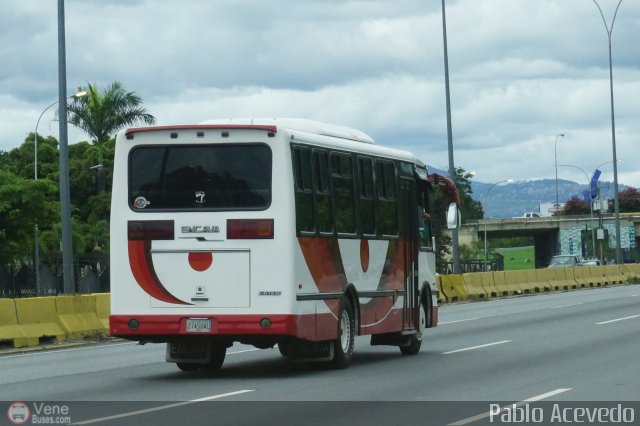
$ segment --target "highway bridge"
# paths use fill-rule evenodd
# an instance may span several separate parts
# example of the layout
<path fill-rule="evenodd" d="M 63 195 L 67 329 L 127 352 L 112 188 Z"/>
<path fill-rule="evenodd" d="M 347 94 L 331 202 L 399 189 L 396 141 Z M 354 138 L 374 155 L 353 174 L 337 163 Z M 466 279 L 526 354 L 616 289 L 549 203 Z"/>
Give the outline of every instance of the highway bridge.
<path fill-rule="evenodd" d="M 591 247 L 595 239 L 597 251 L 599 258 L 602 249 L 609 247 L 615 247 L 615 224 L 614 215 L 610 214 L 600 217 L 587 215 L 528 218 L 489 219 L 471 220 L 464 224 L 459 231 L 459 244 L 470 244 L 477 241 L 482 241 L 486 230 L 487 242 L 494 238 L 525 236 L 533 237 L 535 242 L 535 256 L 537 268 L 547 266 L 551 257 L 557 254 L 576 254 L 590 258 L 594 257 Z M 638 248 L 640 244 L 640 213 L 625 213 L 620 215 L 621 243 L 626 259 L 631 259 L 636 262 L 640 261 L 640 254 Z M 602 235 L 598 235 L 597 228 L 606 230 Z"/>

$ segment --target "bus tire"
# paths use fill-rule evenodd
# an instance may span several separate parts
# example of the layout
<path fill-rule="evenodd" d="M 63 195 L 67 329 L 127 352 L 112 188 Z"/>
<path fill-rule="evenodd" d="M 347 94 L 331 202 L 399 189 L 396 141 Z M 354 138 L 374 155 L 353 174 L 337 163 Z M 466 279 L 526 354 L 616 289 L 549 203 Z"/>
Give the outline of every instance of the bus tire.
<path fill-rule="evenodd" d="M 355 334 L 355 318 L 353 308 L 348 298 L 343 297 L 340 304 L 338 320 L 338 336 L 334 342 L 334 353 L 332 361 L 333 367 L 341 369 L 346 368 L 350 365 L 354 348 Z"/>
<path fill-rule="evenodd" d="M 203 364 L 192 363 L 180 362 L 176 363 L 176 364 L 179 370 L 186 372 L 195 371 L 201 368 Z"/>
<path fill-rule="evenodd" d="M 277 344 L 278 348 L 279 351 L 282 356 L 286 357 L 289 355 L 288 346 L 286 343 L 282 342 L 281 342 Z"/>
<path fill-rule="evenodd" d="M 424 334 L 428 325 L 430 322 L 430 314 L 431 310 L 428 296 L 423 298 L 423 302 L 420 305 L 418 327 L 415 334 L 410 336 L 407 344 L 400 346 L 401 355 L 414 355 L 419 353 L 421 346 Z"/>
<path fill-rule="evenodd" d="M 204 370 L 209 371 L 216 371 L 220 370 L 222 366 L 225 359 L 227 347 L 223 345 L 218 345 L 214 344 L 211 348 L 211 356 L 208 362 L 202 366 Z"/>

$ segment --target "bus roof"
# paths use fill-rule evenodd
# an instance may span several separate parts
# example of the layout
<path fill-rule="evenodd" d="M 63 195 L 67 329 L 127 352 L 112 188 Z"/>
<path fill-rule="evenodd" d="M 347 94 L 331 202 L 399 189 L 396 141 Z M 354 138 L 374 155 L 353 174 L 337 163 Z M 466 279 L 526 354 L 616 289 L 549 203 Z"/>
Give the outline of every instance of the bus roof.
<path fill-rule="evenodd" d="M 373 144 L 374 140 L 362 131 L 348 127 L 329 124 L 307 119 L 295 118 L 234 118 L 232 119 L 219 119 L 203 121 L 199 124 L 212 125 L 217 125 L 272 126 L 309 133 L 351 140 L 366 143 Z"/>
<path fill-rule="evenodd" d="M 312 120 L 297 118 L 229 118 L 208 120 L 198 124 L 180 125 L 154 126 L 133 128 L 129 128 L 123 131 L 128 140 L 133 138 L 134 134 L 161 131 L 199 130 L 216 129 L 260 130 L 275 133 L 281 130 L 286 133 L 299 132 L 312 142 L 315 136 L 334 138 L 334 143 L 326 139 L 322 140 L 329 146 L 337 147 L 335 139 L 343 140 L 341 147 L 361 153 L 372 153 L 386 157 L 408 161 L 420 166 L 425 166 L 424 162 L 408 151 L 375 144 L 373 139 L 362 131 L 348 127 L 329 124 Z"/>

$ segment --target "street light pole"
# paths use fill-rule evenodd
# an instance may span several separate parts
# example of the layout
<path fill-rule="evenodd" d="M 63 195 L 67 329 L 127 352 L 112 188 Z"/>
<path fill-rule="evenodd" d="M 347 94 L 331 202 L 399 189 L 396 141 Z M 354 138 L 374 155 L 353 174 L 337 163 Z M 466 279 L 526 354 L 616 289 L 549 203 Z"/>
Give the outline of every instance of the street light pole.
<path fill-rule="evenodd" d="M 555 184 L 556 200 L 555 209 L 556 215 L 558 214 L 559 206 L 559 201 L 558 180 L 558 174 L 557 153 L 557 142 L 559 137 L 565 137 L 564 133 L 559 133 L 561 134 L 557 134 L 555 139 L 554 146 L 555 171 Z"/>
<path fill-rule="evenodd" d="M 52 107 L 60 102 L 60 100 L 56 100 L 56 101 L 47 106 L 42 112 L 37 120 L 34 135 L 34 181 L 38 181 L 38 129 L 39 123 L 45 113 Z M 36 296 L 38 296 L 40 292 L 40 275 L 39 268 L 40 264 L 39 257 L 39 232 L 38 225 L 36 222 L 35 227 L 35 248 L 34 252 L 35 272 L 35 282 Z M 86 91 L 80 91 L 66 98 L 67 99 L 73 98 L 78 99 L 87 95 Z"/>
<path fill-rule="evenodd" d="M 445 0 L 442 0 L 442 18 L 444 57 L 445 87 L 446 109 L 448 148 L 448 168 L 449 176 L 455 184 L 457 183 L 454 162 L 452 134 L 451 113 L 449 79 L 448 53 L 446 29 L 446 23 Z M 460 263 L 460 256 L 458 236 L 458 228 L 451 229 L 452 243 L 453 273 L 456 274 L 460 274 L 461 270 Z"/>
<path fill-rule="evenodd" d="M 64 0 L 58 0 L 58 67 L 59 109 L 59 136 L 60 190 L 62 249 L 63 293 L 68 294 L 75 292 L 75 283 L 73 259 L 72 230 L 71 223 L 70 188 L 68 149 L 67 104 L 66 65 L 65 30 L 65 23 Z"/>
<path fill-rule="evenodd" d="M 484 271 L 487 272 L 488 268 L 488 259 L 487 236 L 487 219 L 485 216 L 484 229 Z M 509 183 L 513 182 L 513 179 L 508 179 L 506 180 L 500 181 L 493 184 L 489 187 L 485 195 L 484 204 L 484 212 L 486 216 L 487 211 L 488 197 L 491 190 L 497 185 L 503 183 Z"/>
<path fill-rule="evenodd" d="M 597 7 L 601 16 L 607 33 L 608 39 L 609 66 L 610 82 L 611 125 L 612 133 L 613 168 L 614 174 L 614 202 L 615 220 L 616 242 L 616 263 L 618 264 L 622 263 L 622 256 L 620 228 L 620 220 L 619 201 L 618 186 L 617 159 L 615 133 L 614 97 L 613 88 L 612 59 L 612 44 L 611 40 L 613 28 L 619 7 L 620 7 L 622 0 L 619 1 L 616 7 L 610 27 L 608 25 L 601 8 L 596 0 L 593 0 Z"/>

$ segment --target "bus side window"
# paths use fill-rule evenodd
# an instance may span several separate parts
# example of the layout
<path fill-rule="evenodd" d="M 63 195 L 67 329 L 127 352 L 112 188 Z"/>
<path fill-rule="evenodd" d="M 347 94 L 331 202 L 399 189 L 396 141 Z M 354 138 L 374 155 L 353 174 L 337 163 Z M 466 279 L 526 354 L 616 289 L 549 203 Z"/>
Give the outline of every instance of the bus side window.
<path fill-rule="evenodd" d="M 377 184 L 377 188 L 379 228 L 380 234 L 384 236 L 397 236 L 399 232 L 398 217 L 397 209 L 398 209 L 396 190 L 396 180 L 395 163 L 384 161 L 376 161 L 376 173 L 375 177 Z"/>
<path fill-rule="evenodd" d="M 352 159 L 350 155 L 338 153 L 331 153 L 333 193 L 335 212 L 335 225 L 337 233 L 343 233 L 354 234 L 356 231 L 356 226 L 354 204 L 354 176 L 353 172 Z"/>
<path fill-rule="evenodd" d="M 313 156 L 314 190 L 315 196 L 315 213 L 317 221 L 317 227 L 319 232 L 325 234 L 332 234 L 334 229 L 332 216 L 331 193 L 331 188 L 329 162 L 328 152 L 323 150 L 313 149 Z"/>
<path fill-rule="evenodd" d="M 295 147 L 293 150 L 293 160 L 296 196 L 296 219 L 298 231 L 310 233 L 315 232 L 315 222 L 313 204 L 312 179 L 311 168 L 311 149 L 304 147 Z"/>
<path fill-rule="evenodd" d="M 376 228 L 374 208 L 374 185 L 372 159 L 364 157 L 358 157 L 359 173 L 359 207 L 361 230 L 362 234 L 372 236 L 376 235 Z"/>

